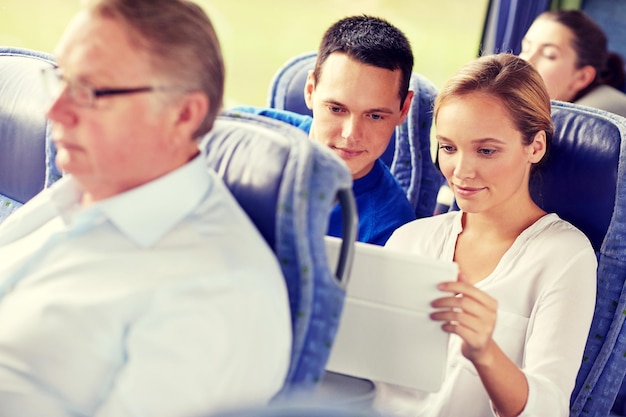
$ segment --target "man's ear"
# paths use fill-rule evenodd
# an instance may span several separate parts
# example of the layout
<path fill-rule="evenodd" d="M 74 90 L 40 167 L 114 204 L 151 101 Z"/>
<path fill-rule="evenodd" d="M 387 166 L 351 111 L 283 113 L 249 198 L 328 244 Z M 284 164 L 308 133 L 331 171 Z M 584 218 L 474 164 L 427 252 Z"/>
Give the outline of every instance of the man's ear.
<path fill-rule="evenodd" d="M 304 88 L 304 97 L 307 108 L 313 110 L 313 95 L 315 88 L 314 70 L 309 70 Z"/>
<path fill-rule="evenodd" d="M 409 90 L 405 99 L 404 102 L 401 107 L 401 119 L 399 125 L 403 123 L 408 115 L 412 101 L 414 97 L 414 91 L 410 90 Z"/>
<path fill-rule="evenodd" d="M 209 108 L 209 100 L 205 93 L 196 91 L 192 91 L 183 96 L 176 107 L 175 122 L 175 128 L 179 134 L 178 136 L 184 138 L 188 138 L 192 137 L 205 118 Z"/>
<path fill-rule="evenodd" d="M 596 76 L 596 70 L 592 65 L 587 65 L 576 70 L 576 75 L 572 83 L 572 88 L 577 92 L 582 90 L 592 83 Z"/>

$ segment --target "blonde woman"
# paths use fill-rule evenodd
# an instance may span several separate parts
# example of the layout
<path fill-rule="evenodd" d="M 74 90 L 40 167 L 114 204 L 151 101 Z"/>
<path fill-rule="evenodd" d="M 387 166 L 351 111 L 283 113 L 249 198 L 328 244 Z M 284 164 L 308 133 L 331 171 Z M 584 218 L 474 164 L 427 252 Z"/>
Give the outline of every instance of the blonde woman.
<path fill-rule="evenodd" d="M 596 282 L 596 258 L 590 242 L 582 232 L 553 213 L 547 213 L 532 200 L 529 190 L 529 179 L 535 166 L 544 159 L 549 149 L 552 132 L 550 99 L 540 76 L 530 64 L 513 55 L 503 54 L 482 57 L 465 66 L 447 82 L 436 101 L 434 111 L 440 166 L 461 210 L 414 221 L 401 227 L 391 236 L 386 247 L 459 263 L 459 281 L 440 283 L 441 297 L 431 302 L 436 311 L 430 317 L 442 323 L 442 329 L 451 334 L 446 377 L 441 390 L 433 395 L 383 383 L 377 383 L 376 408 L 391 415 L 453 417 L 568 416 L 570 396 L 581 360 L 594 309 Z"/>

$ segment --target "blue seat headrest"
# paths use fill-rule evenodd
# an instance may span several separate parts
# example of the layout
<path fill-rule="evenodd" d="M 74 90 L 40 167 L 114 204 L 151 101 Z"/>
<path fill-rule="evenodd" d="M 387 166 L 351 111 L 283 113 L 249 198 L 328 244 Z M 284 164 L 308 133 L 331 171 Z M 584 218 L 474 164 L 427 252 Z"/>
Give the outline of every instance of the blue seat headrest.
<path fill-rule="evenodd" d="M 308 139 L 307 135 L 296 127 L 259 115 L 224 111 L 218 117 L 212 130 L 202 138 L 201 147 L 204 151 L 208 166 L 218 173 L 240 205 L 254 223 L 277 256 L 287 284 L 292 315 L 293 333 L 292 359 L 290 369 L 281 396 L 305 386 L 312 387 L 319 381 L 329 355 L 343 305 L 344 289 L 344 272 L 348 271 L 356 232 L 356 212 L 351 191 L 352 181 L 350 173 L 343 161 L 323 145 Z M 332 272 L 327 258 L 324 237 L 327 231 L 329 215 L 337 200 L 344 196 L 344 201 L 352 200 L 345 212 L 349 218 L 344 225 L 351 225 L 344 235 L 344 262 L 337 266 L 336 276 Z"/>
<path fill-rule="evenodd" d="M 618 157 L 621 144 L 621 133 L 612 121 L 605 117 L 604 112 L 567 103 L 552 102 L 552 116 L 555 129 L 551 150 L 545 163 L 532 174 L 531 183 L 531 193 L 535 201 L 547 212 L 556 212 L 562 218 L 574 224 L 588 236 L 594 248 L 598 252 L 608 228 L 613 212 L 617 179 Z"/>
<path fill-rule="evenodd" d="M 271 247 L 275 246 L 276 217 L 278 212 L 278 206 L 280 189 L 293 146 L 287 136 L 273 132 L 260 124 L 238 123 L 236 117 L 220 116 L 205 139 L 207 151 L 207 162 L 222 178 L 232 193 Z"/>
<path fill-rule="evenodd" d="M 44 88 L 40 68 L 53 66 L 52 57 L 46 54 L 18 49 L 4 49 L 0 50 L 0 194 L 21 203 L 26 202 L 47 185 L 47 165 L 51 162 L 46 159 L 46 144 L 47 123 L 45 117 L 45 108 L 48 98 Z"/>

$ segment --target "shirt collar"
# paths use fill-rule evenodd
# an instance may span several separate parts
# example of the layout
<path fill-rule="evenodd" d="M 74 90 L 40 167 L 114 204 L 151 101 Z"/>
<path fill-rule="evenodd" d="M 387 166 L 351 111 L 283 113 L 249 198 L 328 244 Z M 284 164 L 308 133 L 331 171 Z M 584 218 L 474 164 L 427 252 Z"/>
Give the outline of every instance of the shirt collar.
<path fill-rule="evenodd" d="M 98 202 L 76 214 L 74 220 L 79 221 L 82 215 L 88 215 L 93 216 L 93 209 L 102 214 L 124 234 L 139 246 L 144 247 L 153 246 L 157 241 L 197 207 L 212 187 L 212 179 L 209 175 L 204 156 L 200 154 L 193 160 L 181 167 L 157 179 L 118 195 Z M 62 215 L 71 211 L 72 203 L 76 205 L 80 198 L 80 192 L 77 192 L 77 184 L 72 180 L 72 186 L 59 191 L 66 195 L 62 197 L 55 196 L 54 200 Z"/>

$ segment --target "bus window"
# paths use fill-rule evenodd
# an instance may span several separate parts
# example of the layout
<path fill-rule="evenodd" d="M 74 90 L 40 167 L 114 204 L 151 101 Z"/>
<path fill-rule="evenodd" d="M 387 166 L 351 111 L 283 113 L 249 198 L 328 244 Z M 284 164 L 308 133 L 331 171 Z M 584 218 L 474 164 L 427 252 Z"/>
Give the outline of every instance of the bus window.
<path fill-rule="evenodd" d="M 333 22 L 348 15 L 367 14 L 385 18 L 405 32 L 413 47 L 415 58 L 414 70 L 426 76 L 438 87 L 462 64 L 474 58 L 480 42 L 488 0 L 465 0 L 461 6 L 459 0 L 442 0 L 435 2 L 428 0 L 319 0 L 314 2 L 301 0 L 273 0 L 269 2 L 254 0 L 197 0 L 213 20 L 222 44 L 227 71 L 225 106 L 238 104 L 265 105 L 267 93 L 272 76 L 288 59 L 303 52 L 316 50 L 323 33 Z M 68 21 L 80 7 L 80 1 L 56 0 L 3 0 L 0 6 L 0 45 L 28 48 L 51 53 Z"/>

